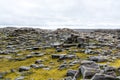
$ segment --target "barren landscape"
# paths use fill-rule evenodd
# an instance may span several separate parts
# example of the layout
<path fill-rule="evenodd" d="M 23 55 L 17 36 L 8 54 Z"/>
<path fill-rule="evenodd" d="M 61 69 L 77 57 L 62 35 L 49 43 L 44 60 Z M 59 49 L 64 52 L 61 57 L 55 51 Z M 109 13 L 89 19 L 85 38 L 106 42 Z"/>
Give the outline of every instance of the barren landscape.
<path fill-rule="evenodd" d="M 66 28 L 54 30 L 41 29 L 37 28 L 23 28 L 8 27 L 4 28 L 0 28 L 0 80 L 120 80 L 120 38 L 119 33 L 120 35 L 120 30 L 116 29 L 117 30 L 109 29 L 106 30 L 102 29 L 86 30 L 70 29 Z"/>

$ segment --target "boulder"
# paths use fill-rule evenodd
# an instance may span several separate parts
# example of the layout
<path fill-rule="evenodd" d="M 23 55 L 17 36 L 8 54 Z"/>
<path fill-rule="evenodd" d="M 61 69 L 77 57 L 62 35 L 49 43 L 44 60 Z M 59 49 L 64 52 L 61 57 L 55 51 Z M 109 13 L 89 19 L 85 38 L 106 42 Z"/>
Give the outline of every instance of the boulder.
<path fill-rule="evenodd" d="M 82 62 L 81 60 L 81 65 L 86 67 L 91 68 L 100 69 L 99 65 L 95 62 L 94 61 L 84 60 Z"/>
<path fill-rule="evenodd" d="M 72 43 L 77 43 L 78 42 L 77 38 L 80 36 L 76 34 L 71 34 L 71 36 L 67 38 L 68 39 L 64 42 L 69 44 Z"/>
<path fill-rule="evenodd" d="M 42 60 L 37 60 L 36 59 L 35 64 L 40 64 L 44 61 Z"/>
<path fill-rule="evenodd" d="M 92 50 L 90 49 L 86 49 L 84 53 L 89 54 L 93 53 L 92 52 Z"/>
<path fill-rule="evenodd" d="M 109 67 L 105 67 L 104 70 L 106 72 L 116 71 L 116 68 L 115 67 L 107 66 Z"/>
<path fill-rule="evenodd" d="M 92 61 L 87 61 L 85 60 L 81 62 L 80 70 L 84 79 L 91 79 L 95 74 L 100 72 L 100 68 L 99 65 Z"/>
<path fill-rule="evenodd" d="M 120 79 L 117 78 L 110 75 L 103 74 L 97 73 L 96 73 L 91 80 L 120 80 Z"/>
<path fill-rule="evenodd" d="M 61 56 L 60 55 L 59 60 L 69 59 L 73 59 L 76 58 L 76 55 L 73 55 L 69 54 L 71 55 L 67 55 Z"/>
<path fill-rule="evenodd" d="M 40 57 L 46 55 L 43 53 L 41 53 L 35 56 L 36 57 Z"/>
<path fill-rule="evenodd" d="M 115 77 L 116 77 L 116 72 L 112 71 L 104 73 L 107 75 L 109 75 Z"/>
<path fill-rule="evenodd" d="M 70 54 L 71 55 L 66 55 L 66 59 L 72 59 L 76 58 L 76 55 Z"/>
<path fill-rule="evenodd" d="M 58 58 L 63 57 L 67 54 L 53 54 L 51 55 L 53 59 L 57 59 Z"/>
<path fill-rule="evenodd" d="M 59 66 L 59 70 L 67 68 L 69 66 L 66 64 L 62 64 Z"/>
<path fill-rule="evenodd" d="M 48 67 L 43 64 L 41 64 L 37 66 L 39 66 L 39 68 L 44 68 Z"/>
<path fill-rule="evenodd" d="M 77 71 L 78 70 L 68 70 L 67 72 L 67 76 L 69 76 L 74 77 Z"/>
<path fill-rule="evenodd" d="M 115 77 L 119 80 L 120 78 L 120 76 Z"/>
<path fill-rule="evenodd" d="M 56 48 L 56 52 L 61 52 L 64 51 L 60 48 Z"/>
<path fill-rule="evenodd" d="M 41 53 L 38 52 L 32 52 L 31 55 L 37 55 Z"/>
<path fill-rule="evenodd" d="M 27 55 L 26 58 L 33 58 L 33 56 L 31 55 Z"/>
<path fill-rule="evenodd" d="M 74 66 L 76 64 L 80 64 L 80 60 L 75 60 L 70 62 L 69 61 L 69 66 Z"/>
<path fill-rule="evenodd" d="M 39 50 L 39 47 L 33 47 L 32 50 Z"/>
<path fill-rule="evenodd" d="M 81 68 L 81 72 L 82 74 L 84 79 L 91 79 L 95 74 L 100 72 L 100 70 L 99 69 L 84 67 L 86 66 L 81 66 L 80 70 Z"/>
<path fill-rule="evenodd" d="M 36 57 L 40 57 L 46 55 L 44 53 L 34 52 L 32 52 L 31 55 Z"/>
<path fill-rule="evenodd" d="M 117 48 L 120 49 L 120 44 L 117 44 Z"/>
<path fill-rule="evenodd" d="M 19 57 L 14 59 L 17 61 L 22 61 L 26 60 L 26 57 Z"/>
<path fill-rule="evenodd" d="M 30 67 L 32 68 L 36 68 L 34 69 L 39 68 L 39 66 L 35 64 L 31 64 Z"/>
<path fill-rule="evenodd" d="M 0 79 L 3 79 L 4 78 L 3 75 L 0 74 Z"/>
<path fill-rule="evenodd" d="M 105 56 L 93 56 L 89 57 L 89 60 L 97 62 L 103 62 L 107 61 L 107 57 Z"/>
<path fill-rule="evenodd" d="M 53 48 L 59 47 L 63 44 L 59 42 L 53 42 L 55 43 L 51 43 L 51 47 L 55 47 Z"/>
<path fill-rule="evenodd" d="M 30 67 L 25 66 L 21 66 L 19 69 L 19 72 L 28 71 L 30 70 Z"/>

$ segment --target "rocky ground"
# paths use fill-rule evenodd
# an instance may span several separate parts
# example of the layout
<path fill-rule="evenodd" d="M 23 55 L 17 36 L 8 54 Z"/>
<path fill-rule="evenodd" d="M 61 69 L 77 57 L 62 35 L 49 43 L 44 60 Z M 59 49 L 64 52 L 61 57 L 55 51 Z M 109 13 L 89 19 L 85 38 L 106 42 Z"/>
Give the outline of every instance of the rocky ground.
<path fill-rule="evenodd" d="M 0 80 L 120 80 L 120 35 L 119 37 L 120 30 L 73 30 L 65 28 L 64 29 L 50 30 L 37 29 L 29 28 L 21 28 L 7 27 L 5 28 L 1 28 L 0 31 Z"/>

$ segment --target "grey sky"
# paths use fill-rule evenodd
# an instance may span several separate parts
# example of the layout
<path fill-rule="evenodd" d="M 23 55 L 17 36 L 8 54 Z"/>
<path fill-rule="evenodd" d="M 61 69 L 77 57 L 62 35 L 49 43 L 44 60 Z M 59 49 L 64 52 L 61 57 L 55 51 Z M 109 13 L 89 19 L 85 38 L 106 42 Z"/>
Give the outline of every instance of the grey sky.
<path fill-rule="evenodd" d="M 60 27 L 79 28 L 120 28 L 120 0 L 0 0 L 0 25 L 15 26 L 40 26 L 43 28 L 48 28 L 48 26 L 47 25 L 51 26 L 49 28 L 53 28 L 52 25 L 55 25 L 55 27 Z M 74 27 L 72 26 L 66 26 L 67 25 L 78 25 Z M 60 26 L 60 25 L 64 25 L 64 26 Z"/>

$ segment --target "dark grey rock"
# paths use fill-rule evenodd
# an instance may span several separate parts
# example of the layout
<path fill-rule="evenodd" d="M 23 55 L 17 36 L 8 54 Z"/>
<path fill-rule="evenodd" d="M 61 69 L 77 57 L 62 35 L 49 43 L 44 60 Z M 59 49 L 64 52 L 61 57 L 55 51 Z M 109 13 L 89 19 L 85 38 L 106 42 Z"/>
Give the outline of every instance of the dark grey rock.
<path fill-rule="evenodd" d="M 30 66 L 31 68 L 35 68 L 35 69 L 39 68 L 39 66 L 35 64 L 31 64 Z"/>
<path fill-rule="evenodd" d="M 81 68 L 81 72 L 82 74 L 84 79 L 91 79 L 95 74 L 100 72 L 100 70 L 99 69 L 84 67 L 86 66 L 81 66 L 80 70 Z"/>
<path fill-rule="evenodd" d="M 39 47 L 33 47 L 32 50 L 39 50 Z"/>
<path fill-rule="evenodd" d="M 90 49 L 86 49 L 85 52 L 87 54 L 91 54 L 92 52 L 92 50 Z"/>
<path fill-rule="evenodd" d="M 108 67 L 110 66 L 106 67 L 105 66 L 104 71 L 107 72 L 115 71 L 118 70 L 114 67 L 110 67 L 112 66 Z"/>
<path fill-rule="evenodd" d="M 67 76 L 69 76 L 74 77 L 77 71 L 78 70 L 68 70 L 67 72 Z"/>
<path fill-rule="evenodd" d="M 100 69 L 99 65 L 93 61 L 83 60 L 82 62 L 81 60 L 81 65 L 86 67 L 91 68 Z"/>
<path fill-rule="evenodd" d="M 64 50 L 60 48 L 56 48 L 56 52 L 62 52 Z"/>
<path fill-rule="evenodd" d="M 97 62 L 106 62 L 107 61 L 107 57 L 105 56 L 92 56 L 88 58 L 90 59 L 89 60 Z"/>
<path fill-rule="evenodd" d="M 46 55 L 43 53 L 39 53 L 41 54 L 36 55 L 36 57 L 40 57 Z"/>
<path fill-rule="evenodd" d="M 15 58 L 16 61 L 22 61 L 26 60 L 26 57 L 23 57 L 19 58 Z"/>
<path fill-rule="evenodd" d="M 43 64 L 41 64 L 37 66 L 39 66 L 39 68 L 44 68 L 48 67 Z"/>
<path fill-rule="evenodd" d="M 40 64 L 44 61 L 42 60 L 37 60 L 36 59 L 35 64 Z"/>
<path fill-rule="evenodd" d="M 3 79 L 4 78 L 3 75 L 0 74 L 0 79 Z"/>
<path fill-rule="evenodd" d="M 31 55 L 27 55 L 26 58 L 33 58 L 33 56 Z"/>
<path fill-rule="evenodd" d="M 120 79 L 117 78 L 110 75 L 108 75 L 96 73 L 93 77 L 92 80 L 120 80 Z"/>
<path fill-rule="evenodd" d="M 21 66 L 19 69 L 19 72 L 28 71 L 30 70 L 30 67 L 25 66 Z"/>
<path fill-rule="evenodd" d="M 58 58 L 63 57 L 67 54 L 53 54 L 51 55 L 53 59 L 58 59 L 56 58 L 60 59 Z"/>
<path fill-rule="evenodd" d="M 95 74 L 100 72 L 100 68 L 99 65 L 92 61 L 87 61 L 85 60 L 81 62 L 80 70 L 84 79 L 91 79 Z"/>
<path fill-rule="evenodd" d="M 74 55 L 70 54 L 72 55 L 67 55 L 65 56 L 67 60 L 68 59 L 75 59 L 76 57 L 76 55 Z"/>
<path fill-rule="evenodd" d="M 59 66 L 59 70 L 67 68 L 69 66 L 66 64 L 62 64 Z"/>

